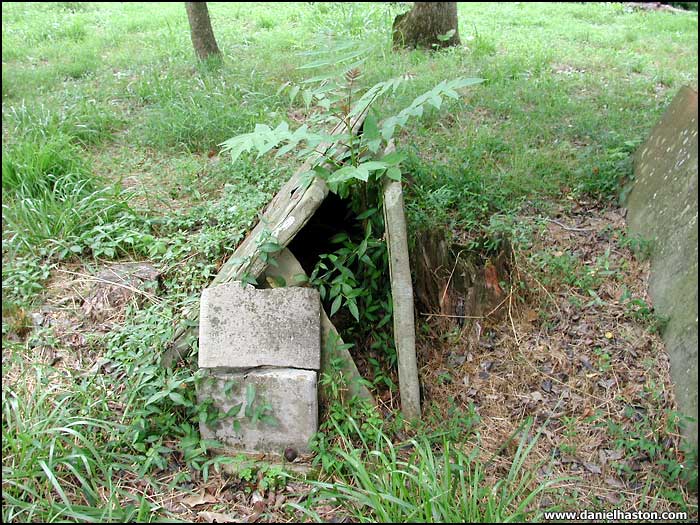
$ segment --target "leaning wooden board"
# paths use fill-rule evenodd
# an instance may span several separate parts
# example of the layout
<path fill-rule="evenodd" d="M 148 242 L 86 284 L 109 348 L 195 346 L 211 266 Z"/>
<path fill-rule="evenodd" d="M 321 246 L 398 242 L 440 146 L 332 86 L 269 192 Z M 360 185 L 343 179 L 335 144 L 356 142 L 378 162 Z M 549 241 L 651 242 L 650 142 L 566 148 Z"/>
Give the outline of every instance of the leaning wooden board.
<path fill-rule="evenodd" d="M 261 220 L 237 248 L 232 256 L 222 267 L 209 286 L 213 286 L 241 279 L 245 275 L 253 279 L 258 279 L 268 265 L 260 256 L 259 243 L 262 238 L 268 237 L 280 246 L 285 247 L 303 227 L 313 215 L 329 192 L 326 182 L 316 176 L 306 188 L 302 187 L 301 175 L 313 168 L 322 156 L 339 144 L 325 143 L 316 148 L 319 152 L 303 164 L 279 191 L 266 208 Z M 199 309 L 195 306 L 185 313 L 185 318 L 175 330 L 171 347 L 164 353 L 161 363 L 165 366 L 171 366 L 176 358 L 183 357 L 197 338 Z M 367 113 L 366 108 L 351 119 L 350 125 L 352 133 L 359 133 Z M 331 135 L 342 135 L 348 131 L 345 122 L 339 122 L 331 132 Z M 341 158 L 347 149 L 341 145 L 334 150 L 334 158 Z"/>

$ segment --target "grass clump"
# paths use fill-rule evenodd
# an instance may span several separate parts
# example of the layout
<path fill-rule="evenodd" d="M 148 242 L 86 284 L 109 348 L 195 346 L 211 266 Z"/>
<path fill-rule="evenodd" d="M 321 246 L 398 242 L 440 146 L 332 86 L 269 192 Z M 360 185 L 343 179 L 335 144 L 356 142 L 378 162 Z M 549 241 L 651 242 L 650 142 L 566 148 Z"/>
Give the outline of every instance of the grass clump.
<path fill-rule="evenodd" d="M 310 502 L 304 506 L 292 505 L 298 510 L 315 519 L 320 517 L 311 509 L 320 505 L 329 503 L 339 505 L 360 523 L 384 522 L 389 523 L 421 522 L 428 523 L 484 522 L 489 523 L 534 521 L 541 517 L 541 511 L 534 509 L 536 500 L 553 487 L 554 481 L 536 482 L 533 470 L 523 466 L 538 437 L 530 435 L 531 424 L 524 429 L 507 474 L 496 481 L 489 475 L 489 463 L 480 459 L 478 447 L 467 452 L 466 447 L 445 438 L 438 442 L 420 436 L 398 445 L 380 428 L 375 427 L 370 435 L 351 418 L 347 422 L 353 429 L 354 440 L 339 426 L 335 429 L 340 437 L 339 444 L 333 450 L 344 466 L 334 482 L 315 482 Z M 359 446 L 356 441 L 358 436 L 361 440 Z"/>
<path fill-rule="evenodd" d="M 95 190 L 94 182 L 88 173 L 78 149 L 70 143 L 69 137 L 54 134 L 51 138 L 39 143 L 24 142 L 7 148 L 2 155 L 2 190 L 13 197 L 26 198 L 40 198 L 47 193 L 54 193 L 60 197 L 67 197 L 72 191 L 71 186 L 78 183 L 86 193 Z"/>
<path fill-rule="evenodd" d="M 3 433 L 3 522 L 20 522 L 68 520 L 86 522 L 148 520 L 151 506 L 145 497 L 133 495 L 120 488 L 121 471 L 133 463 L 135 458 L 119 450 L 119 436 L 125 428 L 118 423 L 96 416 L 106 403 L 104 398 L 108 388 L 108 382 L 65 377 L 62 373 L 44 365 L 24 366 L 17 359 L 8 375 L 22 373 L 23 381 L 8 379 L 3 366 L 3 396 L 2 411 Z M 112 443 L 105 447 L 100 443 Z"/>
<path fill-rule="evenodd" d="M 86 168 L 78 150 L 66 137 L 60 137 L 34 144 L 27 141 L 3 151 L 2 162 L 3 191 L 8 195 L 3 202 L 3 249 L 15 253 L 25 253 L 46 256 L 57 255 L 61 258 L 84 251 L 79 241 L 84 233 L 103 225 L 115 223 L 120 216 L 130 210 L 127 203 L 128 196 L 116 188 L 103 186 Z"/>

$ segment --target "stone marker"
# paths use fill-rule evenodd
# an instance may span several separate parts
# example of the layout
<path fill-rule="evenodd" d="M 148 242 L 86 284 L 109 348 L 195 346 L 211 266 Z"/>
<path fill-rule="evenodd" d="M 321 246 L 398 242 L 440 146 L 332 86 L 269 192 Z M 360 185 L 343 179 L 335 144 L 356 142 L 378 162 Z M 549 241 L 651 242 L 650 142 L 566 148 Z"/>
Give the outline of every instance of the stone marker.
<path fill-rule="evenodd" d="M 317 372 L 305 370 L 271 368 L 236 372 L 211 371 L 209 377 L 204 378 L 198 390 L 199 404 L 212 398 L 214 407 L 224 414 L 240 403 L 240 408 L 235 415 L 221 419 L 211 427 L 200 423 L 200 431 L 202 439 L 215 439 L 226 445 L 245 452 L 268 452 L 281 455 L 289 447 L 300 453 L 308 452 L 310 439 L 318 429 Z M 264 416 L 272 416 L 276 422 L 267 421 Z M 234 421 L 238 421 L 238 429 L 234 428 Z M 269 405 L 269 410 L 262 411 L 265 405 Z"/>
<path fill-rule="evenodd" d="M 199 363 L 200 368 L 241 368 L 246 369 L 263 366 L 286 367 L 313 370 L 320 369 L 320 298 L 317 290 L 309 288 L 284 288 L 261 290 L 250 287 L 242 287 L 240 283 L 236 282 L 205 289 L 201 297 Z"/>
<path fill-rule="evenodd" d="M 697 419 L 698 415 L 698 169 L 698 93 L 690 88 L 682 88 L 647 140 L 637 151 L 635 159 L 635 181 L 626 204 L 628 210 L 627 219 L 630 232 L 653 242 L 651 274 L 649 284 L 649 293 L 653 300 L 655 311 L 670 319 L 663 336 L 670 358 L 671 376 L 675 384 L 676 398 L 681 412 Z M 686 436 L 697 445 L 697 421 L 686 427 Z"/>

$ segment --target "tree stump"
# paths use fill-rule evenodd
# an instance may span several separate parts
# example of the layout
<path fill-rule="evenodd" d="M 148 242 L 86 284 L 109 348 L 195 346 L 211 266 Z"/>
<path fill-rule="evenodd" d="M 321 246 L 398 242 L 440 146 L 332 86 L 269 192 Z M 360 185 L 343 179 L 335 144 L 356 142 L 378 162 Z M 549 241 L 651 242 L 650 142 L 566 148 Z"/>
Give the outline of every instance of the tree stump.
<path fill-rule="evenodd" d="M 418 306 L 423 312 L 441 317 L 453 325 L 467 326 L 489 314 L 496 314 L 507 295 L 500 282 L 508 280 L 511 250 L 510 245 L 504 241 L 502 249 L 490 258 L 449 241 L 444 231 L 432 230 L 419 232 L 415 236 L 415 245 L 412 251 L 412 263 L 415 274 L 415 293 Z"/>

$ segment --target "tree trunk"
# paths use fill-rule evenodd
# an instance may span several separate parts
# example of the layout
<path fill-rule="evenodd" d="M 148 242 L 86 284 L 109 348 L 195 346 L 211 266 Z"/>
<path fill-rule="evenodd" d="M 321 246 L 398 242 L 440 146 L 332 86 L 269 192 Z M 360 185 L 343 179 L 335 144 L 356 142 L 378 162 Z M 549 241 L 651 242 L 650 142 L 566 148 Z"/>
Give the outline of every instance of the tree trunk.
<path fill-rule="evenodd" d="M 191 31 L 191 39 L 197 56 L 200 60 L 204 60 L 214 55 L 220 55 L 220 51 L 217 45 L 212 28 L 206 2 L 185 2 L 187 12 Z"/>
<path fill-rule="evenodd" d="M 457 2 L 415 2 L 413 7 L 409 12 L 398 15 L 393 24 L 393 41 L 394 47 L 422 47 L 426 48 L 455 46 L 461 44 L 458 32 Z"/>

